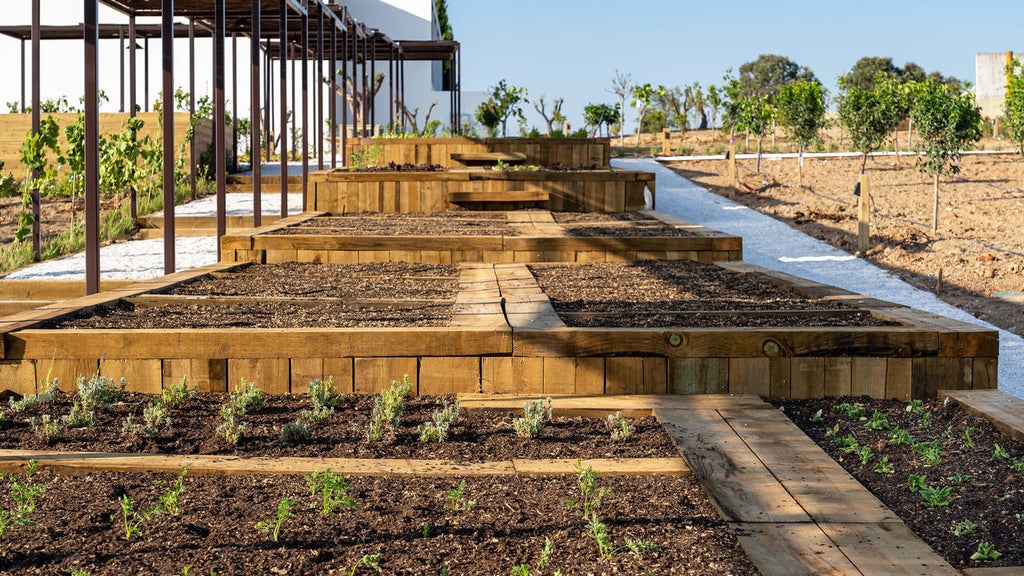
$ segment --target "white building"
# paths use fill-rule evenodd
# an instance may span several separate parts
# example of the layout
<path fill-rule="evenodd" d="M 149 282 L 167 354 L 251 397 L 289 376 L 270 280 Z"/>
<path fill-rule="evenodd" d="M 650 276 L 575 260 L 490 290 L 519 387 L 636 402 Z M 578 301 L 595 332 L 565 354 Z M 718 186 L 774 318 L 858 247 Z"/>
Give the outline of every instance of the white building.
<path fill-rule="evenodd" d="M 989 119 L 1002 118 L 1006 93 L 1007 79 L 1007 67 L 1014 58 L 1019 62 L 1024 63 L 1024 54 L 1015 54 L 1011 52 L 1004 53 L 976 53 L 976 78 L 975 82 L 976 104 L 981 108 L 982 116 Z"/>

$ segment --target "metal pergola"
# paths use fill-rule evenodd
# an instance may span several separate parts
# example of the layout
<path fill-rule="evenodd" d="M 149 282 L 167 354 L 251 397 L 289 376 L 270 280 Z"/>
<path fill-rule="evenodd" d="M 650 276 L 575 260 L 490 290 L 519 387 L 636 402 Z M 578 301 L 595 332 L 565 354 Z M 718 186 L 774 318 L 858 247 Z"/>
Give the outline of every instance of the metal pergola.
<path fill-rule="evenodd" d="M 189 38 L 191 112 L 195 108 L 195 37 L 212 38 L 214 75 L 213 118 L 218 239 L 226 233 L 226 152 L 225 65 L 227 38 L 236 48 L 239 35 L 250 39 L 251 117 L 264 110 L 264 122 L 269 129 L 273 104 L 272 63 L 278 61 L 281 217 L 288 217 L 287 182 L 288 62 L 301 63 L 301 98 L 295 98 L 294 75 L 291 101 L 301 100 L 302 144 L 302 190 L 308 187 L 309 63 L 315 62 L 317 79 L 314 98 L 318 167 L 323 170 L 324 82 L 324 61 L 328 61 L 330 98 L 327 112 L 331 127 L 338 127 L 336 98 L 338 62 L 343 77 L 348 77 L 348 64 L 352 66 L 353 89 L 362 92 L 361 119 L 352 118 L 356 136 L 365 136 L 365 127 L 376 122 L 371 86 L 378 61 L 389 62 L 389 121 L 393 126 L 398 105 L 404 106 L 404 62 L 435 60 L 451 62 L 453 74 L 450 87 L 453 132 L 458 132 L 461 113 L 459 43 L 451 41 L 396 41 L 377 30 L 355 21 L 344 6 L 321 0 L 83 0 L 83 24 L 79 26 L 41 26 L 39 0 L 32 0 L 32 25 L 0 27 L 0 32 L 22 41 L 22 108 L 25 104 L 25 42 L 32 44 L 32 131 L 38 134 L 40 99 L 40 42 L 44 39 L 82 39 L 84 72 L 86 293 L 99 292 L 99 204 L 98 40 L 116 38 L 128 43 L 128 99 L 130 116 L 136 113 L 136 52 L 138 40 L 161 39 L 162 93 L 174 94 L 174 38 Z M 174 163 L 174 106 L 162 106 L 163 134 L 164 274 L 175 272 Z M 249 120 L 253 176 L 254 226 L 261 226 L 261 123 L 254 117 Z M 100 3 L 126 14 L 129 24 L 100 24 L 98 18 Z M 32 235 L 35 254 L 39 254 L 39 192 L 33 191 L 33 211 L 37 218 Z M 337 167 L 337 140 L 332 133 L 330 166 Z M 138 25 L 137 18 L 159 17 L 160 25 Z M 237 95 L 237 53 L 233 51 L 235 62 L 232 84 Z M 123 112 L 125 67 L 122 48 L 121 76 Z M 347 105 L 342 106 L 340 126 L 348 125 Z M 341 149 L 346 150 L 346 130 L 341 129 Z M 347 84 L 342 82 L 342 100 L 347 101 Z M 188 24 L 175 23 L 174 18 L 187 18 Z M 194 189 L 194 148 L 191 175 Z M 145 96 L 148 108 L 148 73 Z M 272 154 L 268 138 L 267 158 Z M 135 217 L 134 194 L 131 206 Z M 237 107 L 232 114 L 237 123 Z"/>

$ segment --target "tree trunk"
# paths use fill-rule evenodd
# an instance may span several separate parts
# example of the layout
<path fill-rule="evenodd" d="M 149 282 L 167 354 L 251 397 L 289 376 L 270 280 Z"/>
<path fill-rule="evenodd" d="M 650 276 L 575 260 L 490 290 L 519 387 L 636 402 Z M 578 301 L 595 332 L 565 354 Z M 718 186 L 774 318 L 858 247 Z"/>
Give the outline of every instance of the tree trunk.
<path fill-rule="evenodd" d="M 798 153 L 798 187 L 803 188 L 802 177 L 802 172 L 804 161 L 804 152 L 802 147 L 800 147 Z"/>
<path fill-rule="evenodd" d="M 908 122 L 908 133 L 906 149 L 910 150 L 912 146 L 912 142 L 913 124 L 912 118 L 910 118 Z"/>
<path fill-rule="evenodd" d="M 762 155 L 762 144 L 763 138 L 758 138 L 757 159 L 757 173 L 759 174 L 761 173 Z"/>
<path fill-rule="evenodd" d="M 866 170 L 867 153 L 865 151 L 863 154 L 862 152 L 862 157 L 861 174 L 864 174 Z"/>
<path fill-rule="evenodd" d="M 700 117 L 699 130 L 706 130 L 708 127 L 708 117 L 705 111 L 702 109 L 700 112 Z"/>
<path fill-rule="evenodd" d="M 640 136 L 642 125 L 642 121 L 645 115 L 644 111 L 640 111 L 638 118 L 638 124 L 636 132 L 635 139 L 637 149 L 639 149 L 640 143 Z"/>
<path fill-rule="evenodd" d="M 898 130 L 897 128 L 896 136 L 894 139 L 896 152 L 895 157 L 894 165 L 901 164 L 900 155 L 900 146 Z"/>
<path fill-rule="evenodd" d="M 934 194 L 933 219 L 932 225 L 933 233 L 937 232 L 939 215 L 939 175 L 935 174 L 933 178 L 933 196 Z"/>
<path fill-rule="evenodd" d="M 773 149 L 777 146 L 776 141 L 776 122 L 774 118 L 772 120 L 772 143 Z"/>

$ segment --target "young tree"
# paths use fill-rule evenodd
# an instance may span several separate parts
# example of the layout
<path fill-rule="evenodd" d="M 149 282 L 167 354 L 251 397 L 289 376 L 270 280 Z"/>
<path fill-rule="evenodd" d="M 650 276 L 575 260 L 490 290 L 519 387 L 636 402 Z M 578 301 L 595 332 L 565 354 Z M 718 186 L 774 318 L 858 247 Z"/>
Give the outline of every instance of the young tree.
<path fill-rule="evenodd" d="M 783 86 L 798 79 L 817 81 L 813 73 L 809 68 L 800 66 L 795 62 L 784 56 L 769 54 L 761 54 L 756 60 L 745 63 L 739 68 L 739 78 L 743 96 L 747 98 L 765 96 L 771 101 Z"/>
<path fill-rule="evenodd" d="M 840 122 L 850 135 L 854 147 L 862 153 L 861 174 L 866 170 L 867 154 L 880 148 L 905 116 L 906 101 L 900 100 L 902 92 L 892 89 L 891 76 L 881 72 L 876 76 L 874 89 L 863 90 L 848 83 L 840 77 L 840 86 L 843 91 L 838 98 L 838 114 Z"/>
<path fill-rule="evenodd" d="M 640 134 L 643 123 L 644 117 L 647 113 L 651 103 L 655 95 L 661 96 L 665 94 L 665 89 L 662 85 L 654 89 L 649 82 L 643 85 L 635 85 L 631 88 L 632 106 L 638 109 L 638 117 L 636 137 L 636 146 L 639 147 L 640 143 Z"/>
<path fill-rule="evenodd" d="M 778 112 L 778 118 L 787 136 L 796 141 L 799 147 L 798 181 L 802 185 L 803 152 L 817 140 L 825 119 L 825 92 L 820 83 L 803 80 L 798 80 L 782 87 L 775 100 L 775 105 Z"/>
<path fill-rule="evenodd" d="M 546 110 L 545 96 L 543 95 L 537 100 L 533 101 L 533 106 L 540 116 L 544 119 L 547 126 L 547 135 L 550 136 L 554 132 L 557 126 L 558 131 L 562 131 L 566 118 L 561 112 L 564 102 L 564 98 L 557 98 L 553 100 L 550 116 Z"/>
<path fill-rule="evenodd" d="M 612 80 L 612 91 L 619 99 L 619 108 L 620 112 L 619 125 L 619 129 L 620 147 L 624 145 L 623 141 L 624 135 L 624 118 L 625 100 L 631 93 L 631 87 L 633 86 L 631 74 L 626 73 L 622 73 L 616 69 L 615 74 Z"/>
<path fill-rule="evenodd" d="M 982 121 L 979 107 L 975 106 L 973 94 L 963 93 L 948 85 L 929 81 L 918 84 L 911 113 L 917 127 L 924 155 L 918 159 L 918 170 L 933 176 L 934 203 L 932 229 L 937 232 L 939 212 L 939 181 L 941 176 L 958 174 L 960 170 L 959 163 L 961 153 L 982 138 Z"/>
<path fill-rule="evenodd" d="M 1014 60 L 1007 71 L 1008 77 L 1007 92 L 1004 107 L 1005 124 L 1004 125 L 1005 133 L 1016 142 L 1020 153 L 1024 156 L 1024 67 L 1019 60 Z"/>
<path fill-rule="evenodd" d="M 588 104 L 584 109 L 584 120 L 587 127 L 592 128 L 591 134 L 599 134 L 602 125 L 606 125 L 606 134 L 610 133 L 610 127 L 618 123 L 620 118 L 620 112 L 617 104 L 613 106 L 606 104 Z"/>
<path fill-rule="evenodd" d="M 768 96 L 761 96 L 740 99 L 737 128 L 743 129 L 756 136 L 758 140 L 757 155 L 757 172 L 761 172 L 762 150 L 763 139 L 771 126 L 774 118 L 774 109 L 770 104 Z"/>
<path fill-rule="evenodd" d="M 487 129 L 488 137 L 496 137 L 498 128 L 501 123 L 501 111 L 498 105 L 492 97 L 486 101 L 481 103 L 476 110 L 475 114 L 477 121 Z"/>
<path fill-rule="evenodd" d="M 653 102 L 659 105 L 669 125 L 674 125 L 681 130 L 685 131 L 687 127 L 687 119 L 690 108 L 692 105 L 690 98 L 686 95 L 689 88 L 674 87 L 665 89 L 659 93 L 657 92 L 652 96 Z"/>
<path fill-rule="evenodd" d="M 507 136 L 507 122 L 510 117 L 514 116 L 520 119 L 524 119 L 524 116 L 521 104 L 529 101 L 526 99 L 527 91 L 526 87 L 519 87 L 508 85 L 503 78 L 492 90 L 492 94 L 490 99 L 496 107 L 501 127 L 502 137 Z M 481 122 L 488 125 L 481 120 Z"/>
<path fill-rule="evenodd" d="M 692 85 L 688 86 L 685 91 L 687 101 L 689 105 L 696 113 L 699 119 L 698 125 L 698 129 L 703 130 L 707 129 L 708 125 L 708 120 L 706 106 L 705 94 L 699 82 L 695 81 Z"/>
<path fill-rule="evenodd" d="M 710 109 L 710 119 L 711 127 L 714 128 L 717 126 L 716 120 L 723 103 L 723 97 L 719 88 L 714 84 L 708 85 L 706 97 L 707 103 Z"/>

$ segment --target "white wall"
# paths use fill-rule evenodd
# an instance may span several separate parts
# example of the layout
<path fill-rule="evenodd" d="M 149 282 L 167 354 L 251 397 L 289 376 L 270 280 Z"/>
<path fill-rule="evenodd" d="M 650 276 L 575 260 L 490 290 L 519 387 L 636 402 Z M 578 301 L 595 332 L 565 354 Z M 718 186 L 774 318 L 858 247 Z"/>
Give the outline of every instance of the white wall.
<path fill-rule="evenodd" d="M 975 83 L 976 103 L 981 109 L 983 117 L 990 118 L 1002 117 L 1006 90 L 1006 75 L 1007 53 L 977 53 L 976 58 L 976 78 Z M 1019 62 L 1024 63 L 1024 54 L 1014 54 L 1013 57 Z"/>

